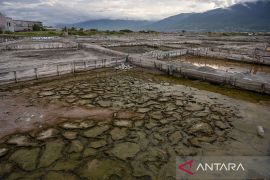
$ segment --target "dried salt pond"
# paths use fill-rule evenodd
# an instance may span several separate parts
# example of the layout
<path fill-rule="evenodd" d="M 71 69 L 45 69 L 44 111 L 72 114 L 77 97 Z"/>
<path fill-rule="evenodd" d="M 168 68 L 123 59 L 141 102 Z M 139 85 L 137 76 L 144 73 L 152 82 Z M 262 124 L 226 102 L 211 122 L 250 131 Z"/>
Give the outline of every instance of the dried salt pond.
<path fill-rule="evenodd" d="M 218 94 L 189 87 L 166 81 L 157 79 L 158 75 L 139 71 L 137 68 L 126 72 L 117 72 L 113 70 L 97 71 L 79 77 L 65 78 L 47 83 L 42 83 L 11 92 L 1 92 L 3 101 L 14 99 L 18 97 L 22 98 L 18 105 L 23 101 L 28 106 L 45 109 L 49 111 L 56 111 L 60 108 L 62 113 L 53 112 L 55 122 L 45 126 L 46 118 L 51 119 L 46 111 L 42 112 L 44 122 L 40 121 L 37 124 L 47 128 L 37 128 L 24 132 L 17 132 L 3 138 L 0 147 L 0 179 L 150 179 L 175 179 L 175 155 L 269 155 L 269 131 L 265 133 L 265 138 L 258 137 L 256 133 L 256 125 L 260 124 L 267 130 L 270 126 L 268 119 L 270 115 L 269 106 L 263 106 L 253 103 L 234 99 Z M 87 111 L 83 116 L 70 116 L 70 109 Z M 11 116 L 16 117 L 16 111 L 24 107 L 18 107 L 7 113 L 5 120 Z M 102 119 L 92 115 L 94 111 L 96 115 L 103 115 Z M 5 129 L 3 121 L 1 117 L 1 129 Z M 102 113 L 97 113 L 97 108 Z M 54 108 L 50 109 L 53 104 Z"/>
<path fill-rule="evenodd" d="M 116 51 L 132 54 L 140 54 L 156 50 L 167 51 L 173 50 L 174 48 L 167 47 L 163 46 L 156 47 L 154 46 L 140 45 L 137 45 L 133 46 L 124 46 L 108 47 L 108 48 Z"/>
<path fill-rule="evenodd" d="M 227 60 L 217 59 L 204 57 L 188 56 L 183 56 L 175 58 L 174 58 L 169 61 L 176 62 L 180 62 L 189 63 L 194 65 L 198 67 L 203 67 L 207 66 L 217 70 L 220 70 L 233 73 L 241 73 L 248 74 L 254 76 L 259 76 L 263 77 L 267 79 L 270 79 L 270 67 L 268 66 L 254 64 L 248 63 L 239 62 Z"/>

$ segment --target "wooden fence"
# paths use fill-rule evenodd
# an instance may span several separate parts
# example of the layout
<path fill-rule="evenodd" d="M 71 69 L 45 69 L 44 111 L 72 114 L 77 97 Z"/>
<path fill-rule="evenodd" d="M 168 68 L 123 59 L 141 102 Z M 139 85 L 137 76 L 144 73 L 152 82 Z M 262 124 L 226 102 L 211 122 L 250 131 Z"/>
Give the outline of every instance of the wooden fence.
<path fill-rule="evenodd" d="M 186 67 L 181 65 L 171 64 L 173 63 L 158 60 L 148 59 L 144 58 L 144 59 L 136 57 L 129 57 L 127 61 L 133 64 L 144 68 L 157 69 L 164 72 L 168 73 L 170 75 L 178 77 L 186 77 L 194 79 L 197 79 L 214 83 L 219 84 L 227 84 L 241 89 L 253 91 L 268 94 L 270 94 L 270 82 L 252 77 L 247 75 L 241 75 L 232 73 L 224 72 L 214 72 L 202 71 L 198 69 L 190 67 Z"/>
<path fill-rule="evenodd" d="M 8 69 L 0 69 L 0 85 L 1 85 L 20 82 L 30 80 L 36 80 L 47 77 L 60 76 L 64 74 L 73 73 L 79 72 L 108 67 L 113 67 L 118 65 L 126 61 L 126 59 L 124 58 L 113 58 L 109 59 L 93 60 L 78 61 L 59 63 L 46 64 L 37 66 Z"/>

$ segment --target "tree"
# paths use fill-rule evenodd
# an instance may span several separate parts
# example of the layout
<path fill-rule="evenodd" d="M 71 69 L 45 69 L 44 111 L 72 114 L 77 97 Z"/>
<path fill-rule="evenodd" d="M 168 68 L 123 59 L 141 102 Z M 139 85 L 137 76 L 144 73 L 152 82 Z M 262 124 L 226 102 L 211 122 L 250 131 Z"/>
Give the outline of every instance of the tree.
<path fill-rule="evenodd" d="M 34 24 L 33 27 L 33 31 L 42 31 L 42 27 L 40 25 L 36 24 Z"/>
<path fill-rule="evenodd" d="M 119 32 L 128 33 L 132 33 L 134 31 L 127 29 L 122 29 L 124 30 L 120 30 Z"/>

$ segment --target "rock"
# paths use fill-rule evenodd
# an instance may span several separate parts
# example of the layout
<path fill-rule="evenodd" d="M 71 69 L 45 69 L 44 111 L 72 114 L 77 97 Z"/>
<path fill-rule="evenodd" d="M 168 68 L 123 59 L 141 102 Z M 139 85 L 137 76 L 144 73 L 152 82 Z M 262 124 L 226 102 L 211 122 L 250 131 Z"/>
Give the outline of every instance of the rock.
<path fill-rule="evenodd" d="M 173 111 L 177 109 L 177 107 L 173 104 L 169 103 L 171 104 L 167 104 L 166 107 L 166 111 Z"/>
<path fill-rule="evenodd" d="M 116 126 L 125 127 L 132 127 L 132 121 L 122 120 L 118 121 L 114 122 L 114 123 Z"/>
<path fill-rule="evenodd" d="M 63 133 L 63 135 L 66 139 L 73 140 L 77 138 L 78 133 L 76 132 L 71 131 L 67 131 Z"/>
<path fill-rule="evenodd" d="M 220 120 L 220 117 L 214 114 L 211 114 L 211 117 L 210 115 L 211 119 L 216 120 Z"/>
<path fill-rule="evenodd" d="M 116 114 L 117 119 L 130 119 L 135 116 L 138 115 L 132 112 L 122 111 L 121 111 L 117 113 Z"/>
<path fill-rule="evenodd" d="M 158 101 L 161 102 L 165 102 L 169 101 L 169 98 L 163 97 L 164 98 L 159 98 Z"/>
<path fill-rule="evenodd" d="M 62 95 L 67 95 L 72 94 L 68 91 L 63 91 L 65 90 L 61 91 L 57 91 Z"/>
<path fill-rule="evenodd" d="M 132 65 L 131 67 L 128 63 L 126 66 L 123 62 L 122 64 L 114 68 L 117 70 L 127 70 L 132 69 Z"/>
<path fill-rule="evenodd" d="M 223 130 L 228 128 L 228 124 L 227 126 L 224 122 L 220 121 L 216 121 L 215 123 L 215 127 L 216 125 L 219 129 Z"/>
<path fill-rule="evenodd" d="M 166 119 L 163 119 L 159 121 L 161 122 L 159 123 L 164 124 L 168 124 L 170 122 Z"/>
<path fill-rule="evenodd" d="M 82 141 L 77 140 L 73 140 L 71 143 L 71 144 L 68 151 L 70 153 L 77 152 L 81 152 L 82 151 L 84 147 L 82 143 L 80 142 Z"/>
<path fill-rule="evenodd" d="M 177 131 L 175 132 L 169 136 L 169 140 L 173 143 L 171 144 L 178 144 L 180 140 L 181 141 L 183 138 L 183 137 L 180 131 Z"/>
<path fill-rule="evenodd" d="M 54 95 L 55 93 L 52 91 L 43 91 L 39 93 L 39 96 L 43 97 L 50 96 Z"/>
<path fill-rule="evenodd" d="M 207 136 L 202 136 L 204 137 L 197 137 L 189 139 L 188 140 L 192 146 L 197 147 L 202 147 L 201 142 L 211 143 L 215 142 L 217 138 L 215 137 L 217 136 L 209 136 L 211 137 Z"/>
<path fill-rule="evenodd" d="M 184 123 L 185 125 L 196 124 L 201 122 L 201 118 L 188 118 L 184 120 Z"/>
<path fill-rule="evenodd" d="M 131 179 L 125 174 L 128 173 L 127 166 L 127 165 L 122 162 L 117 161 L 108 159 L 101 160 L 95 159 L 94 160 L 90 160 L 81 168 L 79 170 L 78 175 L 79 173 L 81 177 L 88 179 L 92 179 L 96 180 L 101 179 L 108 180 L 116 176 L 116 179 Z"/>
<path fill-rule="evenodd" d="M 39 140 L 43 140 L 51 138 L 56 136 L 59 132 L 58 130 L 51 128 L 49 129 L 48 129 L 44 131 L 43 131 L 37 135 L 37 139 Z"/>
<path fill-rule="evenodd" d="M 143 126 L 144 122 L 145 121 L 140 120 L 142 121 L 135 121 L 134 125 L 136 126 L 134 127 L 139 127 Z"/>
<path fill-rule="evenodd" d="M 189 133 L 196 134 L 206 134 L 208 135 L 213 134 L 213 130 L 211 126 L 209 124 L 205 123 L 199 123 L 194 125 L 189 129 Z"/>
<path fill-rule="evenodd" d="M 1 157 L 7 154 L 8 150 L 7 148 L 0 148 L 0 157 Z"/>
<path fill-rule="evenodd" d="M 176 179 L 176 175 L 175 162 L 173 161 L 169 161 L 158 170 L 159 173 L 157 179 L 161 179 L 172 180 Z"/>
<path fill-rule="evenodd" d="M 147 168 L 145 164 L 139 161 L 133 161 L 132 160 L 131 165 L 133 169 L 133 173 L 132 175 L 136 177 L 144 177 L 144 179 L 155 179 L 154 176 L 155 178 L 154 172 L 152 172 Z"/>
<path fill-rule="evenodd" d="M 89 94 L 80 96 L 82 99 L 92 99 L 98 97 L 98 94 L 94 93 Z"/>
<path fill-rule="evenodd" d="M 55 165 L 51 168 L 50 169 L 50 170 L 61 171 L 71 171 L 78 167 L 78 166 L 80 163 L 81 162 L 77 160 L 65 159 L 63 160 L 61 160 L 57 161 Z"/>
<path fill-rule="evenodd" d="M 83 135 L 86 137 L 92 137 L 90 138 L 96 137 L 102 134 L 109 129 L 111 128 L 107 125 L 102 125 L 104 126 L 99 126 L 92 128 L 91 129 L 84 132 Z"/>
<path fill-rule="evenodd" d="M 202 112 L 197 112 L 193 113 L 193 116 L 196 117 L 205 117 L 209 115 L 209 112 L 204 111 Z"/>
<path fill-rule="evenodd" d="M 80 129 L 81 128 L 79 123 L 76 123 L 66 122 L 62 124 L 61 123 L 61 127 L 65 129 Z"/>
<path fill-rule="evenodd" d="M 2 177 L 11 172 L 12 171 L 13 165 L 12 163 L 0 163 L 0 177 Z"/>
<path fill-rule="evenodd" d="M 66 122 L 62 124 L 61 125 L 62 128 L 67 129 L 86 129 L 94 126 L 95 125 L 94 122 L 90 121 L 84 121 L 82 122 Z"/>
<path fill-rule="evenodd" d="M 265 135 L 263 127 L 261 126 L 257 126 L 257 133 L 259 137 L 264 137 L 264 133 Z"/>
<path fill-rule="evenodd" d="M 98 148 L 105 146 L 107 143 L 105 140 L 100 140 L 98 141 L 90 142 L 90 147 L 97 149 Z"/>
<path fill-rule="evenodd" d="M 148 123 L 144 126 L 148 129 L 151 129 L 159 125 L 158 123 L 154 122 L 153 123 L 152 121 Z"/>
<path fill-rule="evenodd" d="M 166 125 L 164 128 L 164 126 L 161 128 L 157 130 L 162 134 L 166 133 L 167 134 L 173 133 L 175 131 L 175 127 L 174 126 Z"/>
<path fill-rule="evenodd" d="M 200 111 L 204 110 L 204 107 L 196 103 L 188 103 L 185 107 L 186 110 L 191 111 Z"/>
<path fill-rule="evenodd" d="M 61 153 L 65 145 L 63 141 L 61 140 L 54 140 L 56 141 L 47 142 L 45 149 L 40 159 L 39 167 L 46 167 L 50 165 L 61 157 L 62 155 Z"/>
<path fill-rule="evenodd" d="M 112 137 L 113 140 L 119 140 L 125 138 L 127 135 L 127 128 L 114 128 L 110 133 Z"/>
<path fill-rule="evenodd" d="M 149 145 L 149 141 L 145 132 L 141 131 L 135 131 L 137 132 L 132 132 L 131 136 L 132 140 L 140 145 L 141 150 L 145 150 L 148 146 Z"/>
<path fill-rule="evenodd" d="M 35 144 L 36 143 L 31 143 L 30 139 L 26 136 L 22 135 L 17 135 L 13 136 L 9 139 L 7 143 L 9 144 L 13 144 L 19 146 L 34 146 Z"/>
<path fill-rule="evenodd" d="M 162 85 L 166 86 L 170 86 L 170 83 L 165 83 Z"/>
<path fill-rule="evenodd" d="M 74 175 L 70 173 L 60 172 L 56 172 L 50 171 L 52 172 L 49 172 L 45 175 L 44 180 L 79 180 L 79 178 L 78 178 Z"/>
<path fill-rule="evenodd" d="M 162 161 L 166 161 L 168 157 L 166 151 L 167 150 L 163 150 L 157 147 L 148 147 L 145 151 L 141 153 L 136 156 L 135 160 L 141 163 L 146 162 L 151 162 Z"/>
<path fill-rule="evenodd" d="M 164 141 L 164 137 L 162 136 L 158 133 L 154 133 L 153 136 L 156 140 L 160 141 Z"/>
<path fill-rule="evenodd" d="M 14 162 L 19 165 L 19 167 L 23 169 L 23 170 L 30 171 L 34 170 L 36 168 L 37 162 L 38 157 L 40 149 L 38 148 L 33 148 L 31 149 L 20 149 L 16 151 L 10 156 L 9 160 Z"/>
<path fill-rule="evenodd" d="M 55 87 L 46 87 L 48 88 L 43 88 L 43 91 L 51 91 L 55 89 Z"/>
<path fill-rule="evenodd" d="M 151 118 L 159 120 L 163 118 L 163 114 L 159 111 L 155 111 L 157 112 L 153 112 L 148 115 L 151 117 Z"/>
<path fill-rule="evenodd" d="M 177 120 L 178 119 L 174 117 L 170 117 L 165 119 L 163 119 L 159 121 L 163 124 L 167 124 Z"/>
<path fill-rule="evenodd" d="M 81 124 L 79 126 L 84 129 L 86 129 L 94 126 L 96 124 L 92 121 L 84 121 L 79 123 Z"/>
<path fill-rule="evenodd" d="M 201 147 L 200 143 L 199 143 L 198 139 L 194 138 L 190 138 L 192 139 L 188 139 L 189 142 L 192 146 L 197 147 Z"/>
<path fill-rule="evenodd" d="M 83 153 L 83 157 L 95 156 L 97 152 L 97 150 L 93 148 L 86 148 Z"/>
<path fill-rule="evenodd" d="M 140 108 L 136 111 L 139 113 L 145 113 L 151 111 L 151 109 L 149 108 Z"/>
<path fill-rule="evenodd" d="M 91 104 L 92 101 L 88 99 L 83 99 L 79 100 L 75 103 L 82 106 Z"/>
<path fill-rule="evenodd" d="M 178 106 L 184 106 L 183 101 L 181 100 L 176 100 L 175 104 Z"/>
<path fill-rule="evenodd" d="M 193 156 L 197 155 L 198 152 L 197 152 L 195 148 L 191 147 L 181 146 L 180 147 L 176 147 L 175 149 L 175 153 L 176 152 L 178 156 Z"/>
<path fill-rule="evenodd" d="M 70 103 L 74 103 L 76 100 L 76 98 L 69 98 L 65 100 L 67 101 L 65 102 Z"/>
<path fill-rule="evenodd" d="M 97 104 L 98 104 L 102 107 L 110 107 L 112 103 L 110 102 L 112 101 L 105 101 L 101 100 L 103 101 L 98 101 Z"/>
<path fill-rule="evenodd" d="M 115 144 L 112 150 L 110 150 L 110 154 L 111 153 L 118 158 L 122 160 L 127 160 L 129 158 L 133 158 L 140 150 L 140 146 L 137 144 L 135 143 L 125 142 L 123 143 Z"/>
<path fill-rule="evenodd" d="M 111 101 L 111 106 L 114 107 L 123 107 L 124 106 L 124 102 L 118 101 L 113 101 L 112 103 Z"/>
<path fill-rule="evenodd" d="M 212 143 L 216 141 L 217 139 L 217 137 L 215 136 L 205 136 L 201 137 L 196 137 L 196 138 L 199 142 L 203 142 Z"/>

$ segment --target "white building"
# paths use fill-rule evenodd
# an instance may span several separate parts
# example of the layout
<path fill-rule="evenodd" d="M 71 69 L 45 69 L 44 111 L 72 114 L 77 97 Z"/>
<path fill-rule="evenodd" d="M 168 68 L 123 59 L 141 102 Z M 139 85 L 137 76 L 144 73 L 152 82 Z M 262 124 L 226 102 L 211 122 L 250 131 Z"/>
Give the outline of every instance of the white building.
<path fill-rule="evenodd" d="M 2 14 L 0 12 L 0 30 L 5 31 L 9 31 L 14 32 L 14 24 L 12 18 L 6 17 Z"/>
<path fill-rule="evenodd" d="M 41 27 L 43 27 L 42 22 L 36 21 L 32 21 L 18 20 L 14 20 L 11 18 L 4 16 L 1 12 L 0 15 L 0 30 L 5 31 L 17 32 L 20 31 L 32 31 L 35 24 Z"/>

